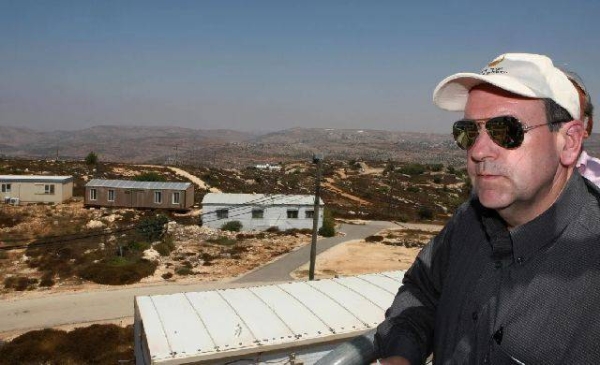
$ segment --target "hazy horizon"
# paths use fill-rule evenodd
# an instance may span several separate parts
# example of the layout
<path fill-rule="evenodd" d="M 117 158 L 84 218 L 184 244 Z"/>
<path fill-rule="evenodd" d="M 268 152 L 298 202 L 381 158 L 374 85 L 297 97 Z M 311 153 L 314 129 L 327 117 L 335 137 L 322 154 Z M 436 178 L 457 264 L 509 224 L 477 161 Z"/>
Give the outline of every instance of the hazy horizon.
<path fill-rule="evenodd" d="M 205 130 L 226 129 L 253 133 L 302 128 L 369 129 L 412 132 L 447 133 L 457 114 L 438 110 L 431 102 L 431 92 L 441 79 L 458 71 L 477 71 L 498 54 L 506 52 L 532 52 L 550 55 L 556 64 L 579 72 L 597 105 L 600 82 L 600 36 L 600 1 L 505 1 L 496 5 L 463 0 L 440 4 L 388 1 L 371 2 L 349 1 L 171 1 L 63 1 L 49 2 L 0 0 L 0 125 L 48 131 L 84 129 L 99 125 L 179 127 Z"/>

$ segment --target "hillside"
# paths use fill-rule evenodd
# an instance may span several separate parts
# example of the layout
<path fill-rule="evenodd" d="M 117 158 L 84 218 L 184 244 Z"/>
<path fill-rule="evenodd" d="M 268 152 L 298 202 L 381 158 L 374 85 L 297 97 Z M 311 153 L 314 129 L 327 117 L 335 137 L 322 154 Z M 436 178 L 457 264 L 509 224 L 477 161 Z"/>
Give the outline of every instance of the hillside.
<path fill-rule="evenodd" d="M 103 161 L 138 163 L 163 163 L 193 165 L 206 165 L 225 168 L 240 168 L 260 162 L 275 162 L 310 158 L 313 153 L 322 153 L 330 159 L 346 159 L 355 158 L 384 161 L 389 160 L 455 164 L 460 162 L 463 154 L 454 144 L 449 135 L 369 130 L 317 129 L 296 128 L 257 136 L 252 134 L 227 130 L 198 130 L 174 127 L 137 127 L 99 126 L 82 130 L 43 132 L 29 129 L 0 126 L 0 156 L 9 157 L 55 159 L 82 159 L 91 151 L 96 152 Z"/>

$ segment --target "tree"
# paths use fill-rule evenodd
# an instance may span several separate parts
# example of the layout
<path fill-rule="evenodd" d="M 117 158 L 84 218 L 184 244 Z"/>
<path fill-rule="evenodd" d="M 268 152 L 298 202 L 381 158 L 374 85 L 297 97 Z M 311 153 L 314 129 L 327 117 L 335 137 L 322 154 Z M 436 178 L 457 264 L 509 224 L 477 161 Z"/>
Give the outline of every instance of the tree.
<path fill-rule="evenodd" d="M 164 215 L 159 215 L 152 217 L 144 218 L 136 228 L 138 233 L 148 242 L 152 242 L 162 237 L 166 232 L 166 225 L 168 222 L 168 218 Z"/>
<path fill-rule="evenodd" d="M 335 236 L 335 221 L 331 213 L 328 209 L 324 209 L 324 216 L 322 225 L 319 230 L 318 232 L 320 236 L 327 237 L 331 237 Z"/>
<path fill-rule="evenodd" d="M 97 154 L 92 151 L 85 157 L 85 163 L 90 166 L 95 165 L 98 163 L 98 158 Z"/>

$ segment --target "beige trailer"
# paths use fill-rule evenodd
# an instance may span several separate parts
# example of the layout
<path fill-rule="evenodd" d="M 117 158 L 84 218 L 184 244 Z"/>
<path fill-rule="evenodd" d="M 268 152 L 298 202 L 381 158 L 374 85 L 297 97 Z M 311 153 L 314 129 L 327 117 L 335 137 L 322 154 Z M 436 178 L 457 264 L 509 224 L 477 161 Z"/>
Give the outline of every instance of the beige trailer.
<path fill-rule="evenodd" d="M 15 204 L 24 203 L 61 203 L 69 199 L 73 196 L 73 176 L 23 175 L 0 175 L 0 196 L 3 202 Z"/>

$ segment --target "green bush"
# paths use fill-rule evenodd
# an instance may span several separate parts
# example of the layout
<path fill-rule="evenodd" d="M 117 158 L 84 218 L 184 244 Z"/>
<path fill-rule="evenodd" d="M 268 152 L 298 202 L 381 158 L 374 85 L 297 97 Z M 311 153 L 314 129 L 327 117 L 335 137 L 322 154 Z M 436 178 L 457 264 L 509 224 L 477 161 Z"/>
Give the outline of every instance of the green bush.
<path fill-rule="evenodd" d="M 412 176 L 419 175 L 423 174 L 426 170 L 426 168 L 424 165 L 417 163 L 411 163 L 405 165 L 399 169 L 400 173 Z"/>
<path fill-rule="evenodd" d="M 175 249 L 175 246 L 172 240 L 166 240 L 166 241 L 156 244 L 152 247 L 159 253 L 159 255 L 164 257 L 169 256 L 171 252 Z"/>
<path fill-rule="evenodd" d="M 230 221 L 225 223 L 221 226 L 221 230 L 226 231 L 237 232 L 241 231 L 241 230 L 243 226 L 241 222 L 236 220 L 237 221 Z"/>
<path fill-rule="evenodd" d="M 150 248 L 150 244 L 147 242 L 146 242 L 133 241 L 129 243 L 128 248 L 129 249 L 135 251 L 142 252 Z"/>
<path fill-rule="evenodd" d="M 163 236 L 166 231 L 166 225 L 168 222 L 168 218 L 164 215 L 159 215 L 152 217 L 144 218 L 137 227 L 137 232 L 148 242 L 152 242 L 158 239 Z"/>
<path fill-rule="evenodd" d="M 322 225 L 319 230 L 318 234 L 324 237 L 331 237 L 335 236 L 335 222 L 333 218 L 333 217 L 328 209 L 324 209 L 324 216 Z"/>

